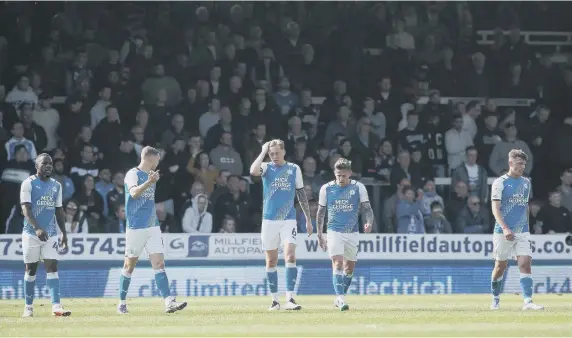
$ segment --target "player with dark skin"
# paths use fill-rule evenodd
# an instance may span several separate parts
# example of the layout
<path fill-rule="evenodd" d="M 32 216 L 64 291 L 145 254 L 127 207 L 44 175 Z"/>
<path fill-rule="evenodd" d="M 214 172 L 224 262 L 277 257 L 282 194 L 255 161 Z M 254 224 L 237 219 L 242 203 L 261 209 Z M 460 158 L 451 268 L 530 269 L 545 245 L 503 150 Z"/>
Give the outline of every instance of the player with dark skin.
<path fill-rule="evenodd" d="M 37 171 L 36 174 L 42 181 L 48 181 L 53 171 L 53 162 L 51 156 L 45 153 L 40 155 L 36 158 L 35 165 Z M 39 240 L 44 242 L 48 240 L 48 235 L 42 228 L 38 226 L 37 222 L 32 212 L 32 208 L 30 203 L 22 203 L 22 211 L 24 216 L 33 227 Z M 65 213 L 63 207 L 56 207 L 56 220 L 62 234 L 59 242 L 59 246 L 64 249 L 67 249 L 67 237 L 65 225 Z M 57 260 L 53 259 L 44 259 L 45 268 L 47 273 L 57 272 Z M 26 263 L 26 273 L 30 276 L 36 276 L 39 261 L 34 263 Z"/>

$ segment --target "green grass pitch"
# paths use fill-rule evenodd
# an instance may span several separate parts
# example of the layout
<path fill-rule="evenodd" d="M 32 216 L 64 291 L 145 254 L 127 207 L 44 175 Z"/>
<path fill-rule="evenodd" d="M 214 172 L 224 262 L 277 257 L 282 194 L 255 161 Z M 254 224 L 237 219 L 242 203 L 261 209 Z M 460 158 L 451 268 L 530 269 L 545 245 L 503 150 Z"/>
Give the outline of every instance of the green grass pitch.
<path fill-rule="evenodd" d="M 23 310 L 23 301 L 0 300 L 0 337 L 21 336 L 155 336 L 228 336 L 271 337 L 340 336 L 346 337 L 361 336 L 553 336 L 572 336 L 572 298 L 568 295 L 536 295 L 535 301 L 546 306 L 545 311 L 527 312 L 521 310 L 522 298 L 517 295 L 502 295 L 500 311 L 489 311 L 490 295 L 469 295 L 425 296 L 417 295 L 412 296 L 349 296 L 350 312 L 341 312 L 333 307 L 333 296 L 300 296 L 296 299 L 304 308 L 300 311 L 289 311 L 267 312 L 270 302 L 268 297 L 209 297 L 190 299 L 188 308 L 174 314 L 164 314 L 162 300 L 158 298 L 141 298 L 128 300 L 130 314 L 125 316 L 116 315 L 117 299 L 63 299 L 64 306 L 72 311 L 72 317 L 51 317 L 49 300 L 38 300 L 35 305 L 35 318 L 20 318 Z"/>

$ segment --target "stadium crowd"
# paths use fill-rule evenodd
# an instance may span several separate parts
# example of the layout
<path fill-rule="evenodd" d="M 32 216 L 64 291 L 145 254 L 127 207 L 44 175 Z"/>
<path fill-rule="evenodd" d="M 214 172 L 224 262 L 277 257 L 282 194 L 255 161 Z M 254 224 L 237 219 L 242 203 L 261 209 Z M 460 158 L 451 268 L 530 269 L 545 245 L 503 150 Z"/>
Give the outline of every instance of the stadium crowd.
<path fill-rule="evenodd" d="M 556 65 L 522 40 L 520 29 L 566 30 L 571 22 L 557 13 L 566 13 L 567 3 L 528 2 L 478 3 L 453 2 L 249 3 L 211 2 L 139 3 L 2 3 L 0 30 L 0 232 L 21 233 L 22 223 L 18 194 L 21 182 L 34 172 L 34 157 L 45 151 L 54 157 L 55 177 L 63 186 L 69 233 L 125 232 L 123 173 L 138 164 L 142 146 L 149 145 L 162 149 L 161 176 L 156 189 L 157 212 L 163 232 L 259 232 L 262 188 L 259 180 L 248 176 L 248 168 L 266 141 L 277 137 L 285 141 L 288 160 L 300 165 L 314 216 L 320 186 L 333 179 L 332 164 L 341 156 L 351 159 L 355 178 L 368 177 L 387 184 L 382 190 L 383 197 L 377 231 L 392 233 L 490 233 L 492 229 L 487 178 L 500 176 L 508 169 L 507 154 L 513 148 L 523 149 L 530 157 L 526 171 L 533 181 L 534 195 L 530 207 L 531 232 L 537 233 L 572 232 L 572 118 L 572 67 Z M 534 98 L 533 108 L 497 107 L 495 98 Z M 498 28 L 492 45 L 478 45 L 476 28 Z M 442 104 L 441 96 L 481 97 L 487 100 Z M 434 177 L 451 177 L 451 187 L 436 187 Z M 429 97 L 428 104 L 417 104 L 421 96 Z M 63 103 L 54 102 L 54 97 L 66 97 Z M 305 232 L 301 214 L 299 230 Z M 326 97 L 321 104 L 312 98 Z"/>

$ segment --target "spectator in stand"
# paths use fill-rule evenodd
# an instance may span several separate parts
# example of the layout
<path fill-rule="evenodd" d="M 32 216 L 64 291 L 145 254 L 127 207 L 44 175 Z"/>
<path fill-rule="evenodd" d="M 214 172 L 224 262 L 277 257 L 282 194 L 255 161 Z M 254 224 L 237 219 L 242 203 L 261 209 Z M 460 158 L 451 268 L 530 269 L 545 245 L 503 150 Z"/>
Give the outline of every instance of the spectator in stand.
<path fill-rule="evenodd" d="M 125 168 L 132 168 L 137 166 L 139 158 L 134 148 L 134 144 L 135 138 L 131 133 L 120 135 L 120 140 L 119 144 L 114 151 L 110 151 L 110 152 L 104 155 L 104 159 L 107 166 L 112 168 L 114 170 L 122 170 Z"/>
<path fill-rule="evenodd" d="M 309 185 L 314 195 L 317 196 L 322 185 L 326 183 L 322 178 L 316 171 L 317 167 L 316 166 L 316 160 L 311 156 L 307 156 L 303 161 L 301 168 L 302 168 L 302 173 L 304 185 Z"/>
<path fill-rule="evenodd" d="M 174 106 L 180 104 L 182 97 L 182 92 L 179 84 L 175 78 L 170 76 L 166 76 L 163 63 L 157 62 L 154 66 L 152 76 L 146 79 L 141 86 L 141 90 L 143 94 L 143 99 L 146 104 L 151 104 L 156 102 L 156 100 L 159 96 L 159 91 L 164 90 L 166 91 L 166 106 Z"/>
<path fill-rule="evenodd" d="M 380 143 L 375 153 L 373 153 L 373 158 L 370 162 L 371 164 L 366 175 L 369 176 L 373 176 L 377 180 L 384 182 L 389 183 L 390 179 L 390 174 L 391 170 L 396 163 L 396 159 L 393 153 L 393 146 L 390 140 L 384 138 Z"/>
<path fill-rule="evenodd" d="M 100 121 L 93 131 L 93 142 L 104 155 L 106 157 L 112 156 L 112 155 L 120 144 L 123 131 L 123 127 L 120 122 L 119 117 L 119 113 L 117 107 L 113 105 L 108 105 L 106 108 L 106 118 Z"/>
<path fill-rule="evenodd" d="M 35 123 L 33 119 L 34 112 L 33 109 L 33 105 L 24 102 L 21 106 L 20 113 L 21 119 L 24 129 L 24 137 L 29 140 L 33 142 L 36 149 L 42 151 L 46 148 L 47 144 L 47 137 L 45 132 L 43 128 Z"/>
<path fill-rule="evenodd" d="M 163 132 L 161 140 L 161 145 L 164 149 L 168 149 L 174 143 L 176 139 L 182 139 L 186 143 L 187 143 L 191 135 L 185 128 L 185 121 L 184 117 L 180 114 L 174 114 L 171 120 L 171 128 Z"/>
<path fill-rule="evenodd" d="M 209 109 L 208 111 L 202 114 L 199 120 L 199 129 L 201 137 L 205 138 L 209 130 L 214 126 L 219 123 L 220 119 L 220 111 L 221 107 L 219 98 L 213 97 L 210 102 Z"/>
<path fill-rule="evenodd" d="M 524 131 L 524 140 L 531 148 L 532 153 L 535 160 L 535 167 L 531 174 L 531 178 L 535 183 L 535 196 L 545 196 L 549 191 L 553 183 L 550 176 L 551 171 L 549 167 L 551 151 L 549 141 L 551 132 L 555 129 L 554 119 L 550 117 L 551 113 L 550 109 L 544 105 L 538 105 L 529 117 L 528 126 L 523 126 Z"/>
<path fill-rule="evenodd" d="M 298 95 L 291 91 L 290 90 L 290 80 L 286 77 L 282 77 L 279 82 L 278 91 L 273 94 L 274 100 L 283 116 L 287 116 L 292 111 L 299 106 L 299 100 Z"/>
<path fill-rule="evenodd" d="M 355 127 L 353 123 L 350 119 L 351 112 L 349 108 L 345 106 L 338 107 L 337 119 L 329 123 L 326 130 L 325 135 L 325 140 L 326 146 L 330 149 L 334 149 L 338 147 L 336 135 L 340 134 L 345 137 L 349 137 L 354 133 Z"/>
<path fill-rule="evenodd" d="M 223 218 L 222 223 L 220 229 L 218 232 L 221 233 L 236 233 L 237 231 L 236 220 L 231 216 L 227 215 Z"/>
<path fill-rule="evenodd" d="M 165 202 L 156 203 L 156 213 L 160 228 L 162 233 L 181 233 L 182 231 L 179 225 L 175 220 L 173 214 L 168 212 L 168 208 Z"/>
<path fill-rule="evenodd" d="M 114 186 L 112 190 L 108 192 L 105 198 L 107 202 L 109 214 L 107 215 L 112 216 L 116 212 L 119 205 L 123 204 L 125 200 L 124 176 L 124 172 L 118 171 L 113 174 L 113 178 L 112 182 Z"/>
<path fill-rule="evenodd" d="M 289 119 L 288 124 L 289 128 L 285 142 L 285 146 L 286 154 L 290 154 L 294 152 L 296 141 L 299 139 L 304 139 L 305 141 L 309 141 L 309 138 L 306 132 L 302 127 L 302 122 L 301 118 L 297 116 L 294 116 Z"/>
<path fill-rule="evenodd" d="M 182 221 L 182 228 L 185 233 L 211 233 L 213 229 L 213 217 L 211 213 L 207 211 L 208 207 L 208 197 L 203 194 L 199 194 L 193 198 L 192 204 L 184 211 L 184 215 Z"/>
<path fill-rule="evenodd" d="M 110 86 L 105 86 L 100 89 L 99 94 L 99 98 L 93 107 L 91 108 L 90 113 L 91 120 L 90 125 L 93 130 L 100 122 L 107 117 L 107 108 L 111 103 L 111 99 L 112 91 Z"/>
<path fill-rule="evenodd" d="M 475 138 L 475 145 L 479 155 L 478 164 L 490 171 L 489 164 L 489 159 L 493 149 L 496 144 L 502 142 L 502 138 L 497 128 L 498 124 L 498 115 L 493 112 L 487 112 L 484 116 L 484 126 L 480 127 Z"/>
<path fill-rule="evenodd" d="M 425 143 L 425 136 L 419 125 L 419 115 L 416 111 L 412 111 L 407 114 L 407 127 L 399 132 L 397 137 L 399 141 L 399 147 L 406 150 L 410 149 L 413 144 L 416 143 L 422 144 Z"/>
<path fill-rule="evenodd" d="M 478 154 L 476 147 L 471 146 L 466 149 L 466 159 L 464 163 L 453 170 L 451 182 L 452 187 L 455 187 L 458 181 L 463 181 L 468 186 L 470 195 L 479 197 L 480 201 L 487 204 L 488 198 L 488 174 L 485 168 L 477 164 Z"/>
<path fill-rule="evenodd" d="M 422 145 L 418 143 L 413 143 L 410 149 L 411 153 L 410 158 L 411 156 L 411 166 L 415 171 L 419 173 L 423 182 L 435 179 L 435 174 L 433 168 L 427 160 L 423 158 L 423 152 Z"/>
<path fill-rule="evenodd" d="M 541 219 L 539 219 L 539 211 L 540 211 L 542 207 L 542 203 L 538 200 L 534 200 L 530 202 L 529 207 L 529 225 L 531 234 L 539 235 L 543 234 L 543 223 Z"/>
<path fill-rule="evenodd" d="M 188 172 L 192 175 L 195 181 L 198 181 L 204 184 L 204 188 L 206 193 L 210 195 L 213 192 L 216 180 L 218 176 L 219 171 L 210 163 L 210 159 L 208 153 L 202 152 L 196 156 L 196 160 L 189 160 L 187 168 Z"/>
<path fill-rule="evenodd" d="M 90 175 L 93 177 L 99 177 L 99 171 L 98 167 L 95 162 L 94 151 L 92 145 L 84 145 L 84 146 L 80 154 L 81 158 L 79 162 L 72 166 L 70 172 L 70 176 L 75 186 L 76 190 L 79 190 L 83 183 L 85 175 Z"/>
<path fill-rule="evenodd" d="M 244 150 L 245 148 L 245 157 L 243 163 L 247 164 L 253 162 L 256 157 L 260 152 L 263 144 L 270 140 L 270 138 L 267 134 L 267 130 L 265 122 L 259 121 L 254 124 L 255 126 L 251 133 L 246 136 Z"/>
<path fill-rule="evenodd" d="M 430 214 L 424 218 L 425 229 L 428 234 L 452 234 L 452 227 L 450 223 L 446 218 L 444 214 L 444 210 L 442 205 L 437 201 L 433 201 L 430 206 Z"/>
<path fill-rule="evenodd" d="M 57 132 L 60 121 L 60 116 L 57 110 L 51 107 L 52 97 L 45 93 L 40 95 L 39 104 L 35 108 L 33 112 L 33 120 L 35 124 L 43 129 L 47 138 L 47 143 L 45 146 L 45 150 L 50 151 L 57 147 L 59 139 Z"/>
<path fill-rule="evenodd" d="M 104 203 L 103 204 L 103 199 L 95 190 L 95 179 L 93 175 L 86 174 L 83 178 L 83 183 L 76 192 L 73 197 L 79 205 L 79 209 L 85 213 L 90 232 L 101 232 L 99 225 L 102 220 Z"/>
<path fill-rule="evenodd" d="M 205 140 L 205 150 L 209 151 L 213 149 L 218 145 L 223 133 L 230 133 L 234 135 L 240 135 L 242 132 L 234 128 L 232 122 L 233 120 L 231 112 L 228 106 L 223 106 L 220 110 L 220 118 L 217 124 L 213 125 L 208 131 Z M 233 139 L 236 144 L 240 143 Z M 234 148 L 238 148 L 235 145 Z"/>
<path fill-rule="evenodd" d="M 227 183 L 228 179 L 231 174 L 228 170 L 220 170 L 217 178 L 213 192 L 209 197 L 210 197 L 210 202 L 214 205 L 216 205 L 216 201 L 217 201 L 219 197 L 227 193 L 228 192 L 228 188 Z"/>
<path fill-rule="evenodd" d="M 447 162 L 445 142 L 445 134 L 441 124 L 442 124 L 442 120 L 438 112 L 434 112 L 429 114 L 425 137 L 425 142 L 423 146 L 426 151 L 425 157 L 431 166 L 433 171 L 437 177 L 446 177 L 446 168 Z"/>
<path fill-rule="evenodd" d="M 454 187 L 451 198 L 447 201 L 446 206 L 446 211 L 447 219 L 452 220 L 454 223 L 458 219 L 459 213 L 467 204 L 467 202 L 469 195 L 468 185 L 463 181 L 458 181 Z"/>
<path fill-rule="evenodd" d="M 76 233 L 88 234 L 90 231 L 86 215 L 81 209 L 80 211 L 78 202 L 73 199 L 71 199 L 65 203 L 65 226 L 67 234 L 78 234 Z M 59 233 L 59 227 L 58 230 Z"/>
<path fill-rule="evenodd" d="M 307 157 L 310 152 L 308 149 L 308 145 L 306 139 L 302 138 L 300 138 L 296 140 L 294 148 L 292 152 L 286 156 L 286 160 L 289 162 L 295 163 L 301 167 L 304 159 Z"/>
<path fill-rule="evenodd" d="M 425 234 L 425 227 L 422 212 L 421 213 L 422 207 L 421 202 L 423 198 L 423 194 L 420 189 L 416 198 L 415 191 L 410 187 L 405 187 L 402 192 L 403 196 L 397 203 L 397 207 L 396 216 L 397 220 L 396 229 L 399 234 Z"/>
<path fill-rule="evenodd" d="M 219 170 L 225 170 L 229 171 L 232 175 L 241 175 L 243 172 L 243 164 L 242 159 L 239 153 L 233 148 L 232 143 L 232 133 L 224 132 L 221 137 L 219 145 L 215 148 L 211 150 L 209 156 L 214 166 Z"/>
<path fill-rule="evenodd" d="M 444 208 L 444 202 L 441 196 L 437 195 L 435 184 L 433 180 L 427 180 L 423 188 L 422 200 L 421 201 L 422 207 L 421 211 L 424 216 L 428 216 L 432 213 L 433 205 L 436 201 L 440 205 L 443 210 Z"/>
<path fill-rule="evenodd" d="M 467 205 L 460 211 L 456 220 L 455 229 L 455 233 L 476 234 L 485 234 L 490 233 L 491 227 L 489 213 L 483 206 L 479 197 L 477 196 L 470 196 L 467 201 Z"/>
<path fill-rule="evenodd" d="M 463 130 L 467 132 L 470 136 L 473 141 L 478 131 L 476 122 L 481 114 L 481 108 L 478 101 L 470 101 L 466 106 L 464 112 L 460 112 L 463 117 Z"/>
<path fill-rule="evenodd" d="M 19 194 L 21 183 L 33 173 L 35 172 L 34 163 L 30 158 L 28 151 L 24 145 L 17 145 L 14 150 L 15 154 L 13 159 L 8 161 L 1 175 L 0 182 L 0 225 L 1 223 L 3 228 L 8 219 L 13 213 L 12 209 L 18 205 L 19 205 Z M 19 209 L 14 211 L 20 213 Z"/>
<path fill-rule="evenodd" d="M 421 173 L 419 172 L 417 167 L 411 165 L 411 155 L 407 150 L 403 150 L 398 153 L 397 162 L 391 170 L 390 177 L 391 186 L 397 186 L 398 182 L 402 181 L 405 178 L 409 179 L 415 188 L 421 188 L 423 185 Z"/>
<path fill-rule="evenodd" d="M 468 97 L 487 97 L 493 93 L 490 76 L 485 66 L 486 62 L 486 58 L 484 54 L 478 52 L 472 55 L 472 67 L 466 72 L 462 76 L 460 81 L 463 87 L 462 91 L 462 95 Z"/>
<path fill-rule="evenodd" d="M 83 103 L 82 99 L 78 96 L 73 96 L 67 98 L 66 107 L 62 112 L 59 127 L 59 135 L 64 145 L 70 145 L 74 144 L 75 139 L 79 130 L 85 125 L 89 125 L 89 115 L 82 111 Z"/>
<path fill-rule="evenodd" d="M 143 132 L 143 140 L 144 144 L 149 145 L 154 145 L 157 138 L 155 134 L 157 129 L 152 125 L 149 124 L 149 113 L 145 107 L 141 106 L 138 111 L 136 115 L 135 122 L 135 126 L 140 127 Z"/>
<path fill-rule="evenodd" d="M 216 229 L 221 228 L 223 224 L 222 219 L 224 216 L 229 215 L 235 219 L 237 223 L 237 232 L 250 232 L 250 218 L 249 213 L 250 203 L 249 196 L 239 190 L 239 177 L 235 175 L 231 175 L 228 179 L 228 192 L 219 197 L 214 207 L 215 208 L 214 217 L 215 230 L 212 231 L 217 233 Z"/>
<path fill-rule="evenodd" d="M 126 229 L 125 206 L 123 203 L 116 205 L 113 212 L 113 216 L 109 218 L 109 220 L 105 226 L 105 233 L 125 233 Z"/>
<path fill-rule="evenodd" d="M 384 139 L 386 136 L 386 128 L 387 126 L 386 117 L 383 112 L 376 110 L 375 101 L 372 97 L 365 97 L 363 104 L 363 112 L 364 117 L 368 118 L 371 124 L 371 131 L 377 135 L 378 139 Z"/>
<path fill-rule="evenodd" d="M 372 121 L 367 117 L 362 117 L 358 122 L 357 127 L 357 131 L 353 137 L 351 138 L 351 142 L 356 152 L 359 156 L 363 167 L 367 166 L 371 156 L 372 152 L 375 152 L 380 143 L 380 139 L 372 130 Z"/>
<path fill-rule="evenodd" d="M 527 144 L 523 141 L 517 138 L 518 131 L 515 124 L 508 124 L 505 128 L 505 137 L 503 141 L 495 145 L 489 159 L 489 166 L 493 174 L 497 176 L 501 176 L 503 170 L 508 170 L 508 153 L 513 149 L 522 149 L 528 156 L 528 160 L 524 172 L 525 176 L 529 176 L 534 166 L 534 158 Z"/>
<path fill-rule="evenodd" d="M 466 156 L 466 149 L 474 144 L 471 135 L 463 129 L 463 118 L 460 114 L 453 117 L 453 128 L 449 129 L 445 134 L 445 146 L 447 151 L 447 155 L 449 170 L 450 171 L 462 164 Z M 507 162 L 505 157 L 505 162 Z"/>
<path fill-rule="evenodd" d="M 111 175 L 111 170 L 108 168 L 101 168 L 99 171 L 99 180 L 96 182 L 95 189 L 101 196 L 104 204 L 103 215 L 106 216 L 110 214 L 109 209 L 107 198 L 108 193 L 112 191 L 115 187 L 112 182 Z"/>
<path fill-rule="evenodd" d="M 409 179 L 403 178 L 395 187 L 395 193 L 388 198 L 384 201 L 383 210 L 383 222 L 385 228 L 383 232 L 388 233 L 395 233 L 397 228 L 396 227 L 397 220 L 396 217 L 397 205 L 400 200 L 403 199 L 403 189 L 411 187 L 411 183 Z"/>
<path fill-rule="evenodd" d="M 567 209 L 568 211 L 572 212 L 572 169 L 566 169 L 560 176 L 561 181 L 561 185 L 556 188 L 556 191 L 560 192 L 561 196 L 561 205 Z"/>
<path fill-rule="evenodd" d="M 7 156 L 7 162 L 15 158 L 15 153 L 16 147 L 20 145 L 25 147 L 28 153 L 31 160 L 35 160 L 37 154 L 34 142 L 24 137 L 24 127 L 21 122 L 17 122 L 13 124 L 11 132 L 12 132 L 12 137 L 7 141 L 5 145 L 5 149 Z"/>
<path fill-rule="evenodd" d="M 569 145 L 572 144 L 572 117 L 566 117 L 563 124 L 558 125 L 552 133 L 549 143 L 550 154 L 549 158 L 553 166 L 552 170 L 550 174 L 555 175 L 559 175 L 565 168 L 572 168 L 572 153 Z M 572 80 L 572 71 L 571 73 L 571 82 Z"/>
<path fill-rule="evenodd" d="M 76 55 L 73 63 L 70 68 L 66 71 L 66 75 L 65 86 L 67 95 L 72 95 L 75 91 L 80 85 L 84 80 L 89 81 L 93 76 L 92 72 L 89 68 L 87 64 L 88 59 L 87 54 L 84 50 L 80 50 Z"/>
<path fill-rule="evenodd" d="M 38 102 L 38 98 L 30 86 L 30 78 L 26 75 L 21 75 L 16 86 L 10 91 L 6 97 L 5 102 L 10 104 L 14 107 L 17 111 L 23 103 L 29 103 L 35 106 Z"/>
<path fill-rule="evenodd" d="M 538 214 L 538 219 L 542 221 L 543 225 L 543 233 L 547 234 L 564 233 L 568 233 L 572 232 L 572 220 L 570 211 L 560 204 L 562 199 L 560 192 L 554 191 L 549 194 L 549 203 L 542 207 Z"/>
<path fill-rule="evenodd" d="M 54 167 L 54 171 L 51 177 L 60 183 L 62 187 L 62 201 L 66 201 L 72 197 L 75 192 L 75 188 L 74 184 L 72 180 L 65 172 L 65 168 L 64 161 L 60 159 L 54 159 L 53 162 Z"/>

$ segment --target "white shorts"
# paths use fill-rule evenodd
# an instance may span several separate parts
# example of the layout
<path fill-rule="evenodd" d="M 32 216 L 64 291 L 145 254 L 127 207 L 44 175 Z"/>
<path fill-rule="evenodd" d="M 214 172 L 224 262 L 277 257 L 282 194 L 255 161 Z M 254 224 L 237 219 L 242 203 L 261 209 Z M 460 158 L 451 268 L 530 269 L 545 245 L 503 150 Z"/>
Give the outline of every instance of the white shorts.
<path fill-rule="evenodd" d="M 346 233 L 338 232 L 331 230 L 327 232 L 327 242 L 328 252 L 331 259 L 334 256 L 342 255 L 346 260 L 356 262 L 357 258 L 359 242 L 359 232 Z"/>
<path fill-rule="evenodd" d="M 27 234 L 22 234 L 22 248 L 24 263 L 36 263 L 43 260 L 50 259 L 57 260 L 59 255 L 58 252 L 58 237 L 56 236 L 49 237 L 47 241 L 45 242 L 40 241 L 36 236 L 31 236 Z"/>
<path fill-rule="evenodd" d="M 161 231 L 159 226 L 140 229 L 126 229 L 126 243 L 125 256 L 129 258 L 134 258 L 139 257 L 144 248 L 148 255 L 160 253 L 164 254 L 164 245 Z"/>
<path fill-rule="evenodd" d="M 296 245 L 297 227 L 296 220 L 262 220 L 261 233 L 262 246 L 265 251 L 278 249 L 283 242 L 291 243 Z"/>
<path fill-rule="evenodd" d="M 530 239 L 530 233 L 520 233 L 514 234 L 516 238 L 512 241 L 508 241 L 502 233 L 494 233 L 493 238 L 494 258 L 498 261 L 505 261 L 512 257 L 523 256 L 532 256 L 532 249 Z"/>

